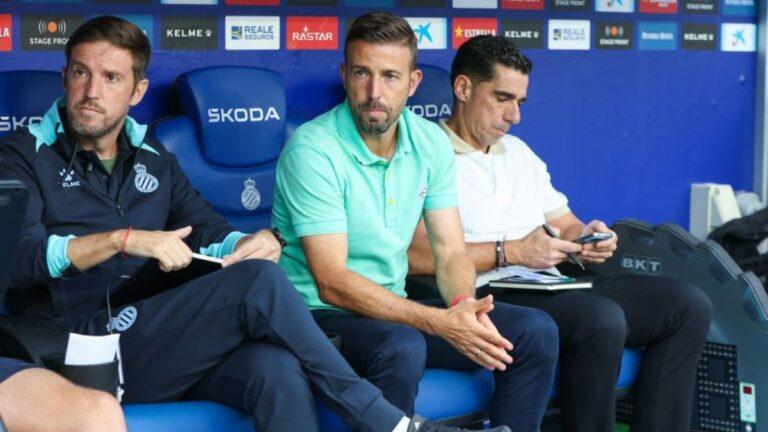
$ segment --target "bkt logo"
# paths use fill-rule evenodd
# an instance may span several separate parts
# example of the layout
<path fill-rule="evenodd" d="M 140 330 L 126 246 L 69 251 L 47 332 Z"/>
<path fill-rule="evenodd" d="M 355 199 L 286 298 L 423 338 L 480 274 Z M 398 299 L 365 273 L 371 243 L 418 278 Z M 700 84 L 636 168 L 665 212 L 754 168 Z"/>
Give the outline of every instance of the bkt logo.
<path fill-rule="evenodd" d="M 38 116 L 0 116 L 0 132 L 7 132 L 14 131 L 19 128 L 42 122 L 42 117 Z"/>
<path fill-rule="evenodd" d="M 662 270 L 663 262 L 661 259 L 638 256 L 624 255 L 621 259 L 621 268 L 635 272 L 656 275 L 660 274 Z"/>
<path fill-rule="evenodd" d="M 441 118 L 445 118 L 450 117 L 451 113 L 450 107 L 446 104 L 437 105 L 435 104 L 428 104 L 424 105 L 412 105 L 408 107 L 413 113 L 421 117 L 430 119 Z"/>
<path fill-rule="evenodd" d="M 280 120 L 280 116 L 274 107 L 268 107 L 266 110 L 260 107 L 252 107 L 248 108 L 212 108 L 208 109 L 208 123 L 222 123 L 231 122 L 235 123 L 256 122 L 265 122 L 271 120 Z"/>

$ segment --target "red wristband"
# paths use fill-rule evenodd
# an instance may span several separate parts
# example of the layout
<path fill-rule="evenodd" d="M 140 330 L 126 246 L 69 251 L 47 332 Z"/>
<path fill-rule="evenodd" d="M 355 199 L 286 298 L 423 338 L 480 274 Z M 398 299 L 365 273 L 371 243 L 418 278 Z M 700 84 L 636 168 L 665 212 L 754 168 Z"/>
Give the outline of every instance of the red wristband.
<path fill-rule="evenodd" d="M 124 236 L 120 251 L 122 255 L 123 258 L 128 258 L 128 257 L 125 251 L 127 243 L 128 238 L 133 228 L 129 227 L 128 227 Z"/>
<path fill-rule="evenodd" d="M 463 300 L 463 299 L 472 297 L 471 295 L 463 294 L 459 294 L 454 298 L 449 307 L 453 307 Z"/>

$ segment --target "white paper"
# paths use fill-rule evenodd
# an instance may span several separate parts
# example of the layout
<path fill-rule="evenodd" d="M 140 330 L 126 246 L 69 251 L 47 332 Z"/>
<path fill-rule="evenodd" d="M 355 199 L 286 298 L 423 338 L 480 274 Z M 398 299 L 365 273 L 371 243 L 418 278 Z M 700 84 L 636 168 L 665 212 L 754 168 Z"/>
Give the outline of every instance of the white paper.
<path fill-rule="evenodd" d="M 757 245 L 756 249 L 757 247 L 758 254 L 762 255 L 768 253 L 768 237 L 764 239 Z"/>
<path fill-rule="evenodd" d="M 193 259 L 197 259 L 211 262 L 219 264 L 222 264 L 223 260 L 218 258 L 212 257 L 205 255 L 194 253 L 192 255 Z"/>
<path fill-rule="evenodd" d="M 93 336 L 70 333 L 65 358 L 65 365 L 92 365 L 112 362 L 119 353 L 119 333 L 112 334 L 104 336 Z"/>
<path fill-rule="evenodd" d="M 486 285 L 491 281 L 515 276 L 527 278 L 527 279 L 538 280 L 544 282 L 557 282 L 562 280 L 559 271 L 554 267 L 542 270 L 534 270 L 521 266 L 508 266 L 478 274 L 476 281 L 476 288 Z M 537 273 L 543 271 L 551 274 L 547 274 Z"/>

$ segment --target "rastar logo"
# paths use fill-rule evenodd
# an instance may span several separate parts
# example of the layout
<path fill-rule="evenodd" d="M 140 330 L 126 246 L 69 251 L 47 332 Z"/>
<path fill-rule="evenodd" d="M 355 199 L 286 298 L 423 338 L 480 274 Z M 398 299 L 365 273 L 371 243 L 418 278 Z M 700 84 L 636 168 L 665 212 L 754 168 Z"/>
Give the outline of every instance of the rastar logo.
<path fill-rule="evenodd" d="M 0 132 L 7 132 L 14 131 L 19 128 L 42 122 L 42 117 L 38 116 L 0 116 Z"/>
<path fill-rule="evenodd" d="M 476 36 L 483 35 L 497 35 L 498 21 L 493 18 L 454 18 L 452 24 L 452 48 L 457 49 L 466 41 Z"/>
<path fill-rule="evenodd" d="M 621 259 L 621 268 L 627 270 L 638 273 L 653 275 L 661 274 L 663 267 L 663 262 L 660 258 L 655 258 L 639 256 L 624 255 Z"/>
<path fill-rule="evenodd" d="M 449 105 L 445 104 L 427 104 L 423 105 L 411 105 L 407 107 L 415 114 L 421 117 L 429 119 L 438 119 L 450 117 L 451 113 L 451 109 Z"/>
<path fill-rule="evenodd" d="M 338 49 L 339 24 L 338 17 L 292 17 L 290 16 L 286 18 L 286 48 L 290 50 L 328 50 Z"/>
<path fill-rule="evenodd" d="M 544 0 L 501 0 L 500 8 L 507 9 L 530 10 L 540 10 L 544 9 Z"/>
<path fill-rule="evenodd" d="M 0 51 L 10 51 L 12 48 L 12 20 L 10 14 L 0 14 Z"/>
<path fill-rule="evenodd" d="M 669 14 L 676 14 L 678 11 L 678 0 L 639 0 L 639 12 L 644 13 Z"/>
<path fill-rule="evenodd" d="M 260 122 L 264 122 L 272 120 L 280 120 L 280 116 L 274 107 L 267 107 L 266 109 L 259 107 L 252 107 L 248 108 L 212 108 L 208 109 L 208 123 L 225 123 L 229 122 L 234 123 Z"/>

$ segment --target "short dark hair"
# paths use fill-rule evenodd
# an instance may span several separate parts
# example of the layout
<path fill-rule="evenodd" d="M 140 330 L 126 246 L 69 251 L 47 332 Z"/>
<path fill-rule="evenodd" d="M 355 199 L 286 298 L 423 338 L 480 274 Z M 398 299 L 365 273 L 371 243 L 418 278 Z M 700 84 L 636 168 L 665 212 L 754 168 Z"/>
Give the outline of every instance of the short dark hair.
<path fill-rule="evenodd" d="M 100 41 L 106 41 L 117 47 L 128 50 L 132 54 L 133 62 L 134 85 L 146 76 L 145 75 L 151 52 L 150 43 L 146 35 L 134 24 L 124 19 L 113 16 L 100 16 L 89 20 L 75 30 L 66 44 L 65 51 L 68 68 L 71 54 L 75 46 L 84 43 Z"/>
<path fill-rule="evenodd" d="M 458 75 L 467 75 L 474 84 L 493 80 L 495 75 L 495 65 L 499 64 L 513 69 L 525 75 L 529 75 L 532 69 L 532 63 L 526 56 L 522 54 L 516 45 L 508 39 L 500 36 L 482 35 L 472 38 L 465 42 L 459 49 L 452 63 L 451 72 L 451 83 L 453 84 Z"/>
<path fill-rule="evenodd" d="M 398 43 L 408 46 L 412 54 L 411 65 L 411 69 L 415 68 L 417 59 L 417 39 L 411 27 L 406 20 L 401 17 L 389 12 L 372 12 L 357 17 L 351 24 L 346 36 L 344 47 L 345 62 L 347 59 L 347 48 L 351 42 L 359 40 L 374 44 L 385 44 Z"/>

